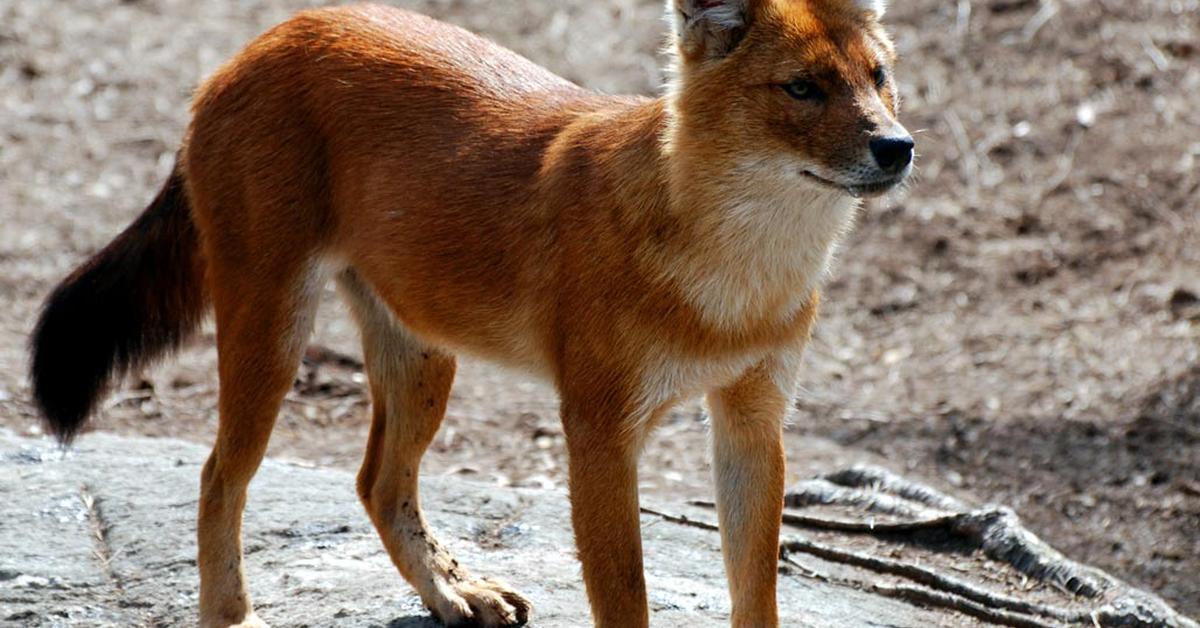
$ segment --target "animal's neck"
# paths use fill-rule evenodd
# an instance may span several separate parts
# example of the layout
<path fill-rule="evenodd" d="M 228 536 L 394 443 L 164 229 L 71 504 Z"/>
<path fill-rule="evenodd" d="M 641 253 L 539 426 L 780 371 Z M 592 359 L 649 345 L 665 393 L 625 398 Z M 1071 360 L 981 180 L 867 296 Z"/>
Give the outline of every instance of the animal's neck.
<path fill-rule="evenodd" d="M 811 290 L 821 282 L 833 251 L 852 220 L 858 202 L 843 193 L 819 187 L 802 177 L 795 161 L 789 155 L 757 153 L 747 147 L 712 138 L 682 126 L 664 99 L 643 105 L 659 113 L 641 118 L 650 124 L 624 129 L 640 138 L 627 144 L 632 151 L 654 151 L 653 167 L 648 167 L 642 152 L 637 167 L 618 167 L 634 200 L 634 207 L 659 221 L 658 233 L 670 233 L 670 237 L 643 249 L 650 253 L 661 275 L 678 286 L 694 308 L 711 324 L 727 327 L 791 315 L 805 304 Z"/>
<path fill-rule="evenodd" d="M 616 229 L 625 254 L 632 254 L 645 273 L 672 285 L 709 324 L 728 329 L 789 318 L 799 310 L 822 279 L 835 245 L 851 221 L 857 203 L 845 194 L 819 187 L 800 175 L 798 165 L 789 155 L 758 152 L 719 134 L 692 130 L 681 124 L 664 97 L 656 100 L 614 99 L 574 120 L 555 142 L 550 161 L 560 164 L 560 187 L 568 194 L 584 184 L 595 190 L 591 201 L 603 203 L 588 220 L 602 220 L 602 229 Z"/>

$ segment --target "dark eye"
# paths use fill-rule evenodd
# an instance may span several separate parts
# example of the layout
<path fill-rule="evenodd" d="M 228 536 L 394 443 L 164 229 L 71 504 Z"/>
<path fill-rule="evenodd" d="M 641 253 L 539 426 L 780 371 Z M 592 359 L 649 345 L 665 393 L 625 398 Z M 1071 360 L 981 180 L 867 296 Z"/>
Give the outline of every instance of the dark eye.
<path fill-rule="evenodd" d="M 885 69 L 881 67 L 875 69 L 873 75 L 875 86 L 880 89 L 884 88 L 887 82 L 888 77 Z"/>
<path fill-rule="evenodd" d="M 796 79 L 781 86 L 788 95 L 798 100 L 814 100 L 822 98 L 824 95 L 818 87 L 811 81 L 800 79 Z"/>

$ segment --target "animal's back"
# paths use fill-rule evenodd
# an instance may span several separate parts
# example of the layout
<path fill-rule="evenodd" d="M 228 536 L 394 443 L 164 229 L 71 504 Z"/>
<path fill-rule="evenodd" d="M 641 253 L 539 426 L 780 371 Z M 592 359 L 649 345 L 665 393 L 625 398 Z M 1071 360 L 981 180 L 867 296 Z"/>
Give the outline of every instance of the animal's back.
<path fill-rule="evenodd" d="M 599 98 L 515 53 L 453 25 L 393 7 L 360 5 L 305 11 L 259 37 L 203 85 L 197 95 L 189 151 L 203 160 L 206 148 L 228 151 L 295 140 L 322 147 L 332 161 L 368 156 L 375 163 L 392 155 L 403 156 L 411 163 L 416 152 L 424 163 L 452 161 L 461 168 L 474 147 L 487 148 L 494 167 L 507 147 L 543 148 L 569 114 L 572 104 L 593 101 Z M 404 172 L 389 172 L 389 177 L 406 177 Z M 355 164 L 326 163 L 335 167 Z"/>
<path fill-rule="evenodd" d="M 544 349 L 525 327 L 538 325 L 544 313 L 531 292 L 544 284 L 557 204 L 539 200 L 539 180 L 549 145 L 580 113 L 629 105 L 641 100 L 598 95 L 583 89 L 508 50 L 457 27 L 399 9 L 366 5 L 304 12 L 260 37 L 200 88 L 184 161 L 198 222 L 211 250 L 251 265 L 275 243 L 292 251 L 324 250 L 356 268 L 409 327 L 436 342 L 471 336 L 470 351 L 529 366 L 541 362 Z"/>

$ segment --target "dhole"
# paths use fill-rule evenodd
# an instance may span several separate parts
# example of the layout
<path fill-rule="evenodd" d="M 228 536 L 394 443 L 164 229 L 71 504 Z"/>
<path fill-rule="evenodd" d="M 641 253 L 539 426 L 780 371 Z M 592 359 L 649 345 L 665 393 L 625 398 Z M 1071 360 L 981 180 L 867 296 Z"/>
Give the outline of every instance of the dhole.
<path fill-rule="evenodd" d="M 259 626 L 243 576 L 240 531 L 245 496 L 310 332 L 321 287 L 335 278 L 361 328 L 374 416 L 357 490 L 395 564 L 435 615 L 448 625 L 516 626 L 526 621 L 531 603 L 500 582 L 474 576 L 452 558 L 425 525 L 417 492 L 420 459 L 441 421 L 460 352 L 541 374 L 557 386 L 570 461 L 569 486 L 577 548 L 596 625 L 642 627 L 649 621 L 643 575 L 636 476 L 638 452 L 658 420 L 676 401 L 706 392 L 712 416 L 714 481 L 735 626 L 776 626 L 775 590 L 784 465 L 781 431 L 801 353 L 817 314 L 819 283 L 860 198 L 901 184 L 911 168 L 913 142 L 898 121 L 893 48 L 878 21 L 884 9 L 878 0 L 671 0 L 673 78 L 659 99 L 602 95 L 579 88 L 505 49 L 457 28 L 405 11 L 372 5 L 307 11 L 262 35 L 200 87 L 174 173 L 149 207 L 125 232 L 66 278 L 49 297 L 33 338 L 32 378 L 36 400 L 57 437 L 69 442 L 112 380 L 176 347 L 214 310 L 219 354 L 220 427 L 202 476 L 198 526 L 201 626 Z"/>

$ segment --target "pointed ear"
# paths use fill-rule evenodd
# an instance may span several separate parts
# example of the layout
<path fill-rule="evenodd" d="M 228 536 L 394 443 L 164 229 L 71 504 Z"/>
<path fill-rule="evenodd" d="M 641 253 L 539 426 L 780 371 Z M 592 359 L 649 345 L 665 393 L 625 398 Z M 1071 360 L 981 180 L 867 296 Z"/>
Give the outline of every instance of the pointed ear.
<path fill-rule="evenodd" d="M 854 0 L 854 3 L 863 10 L 873 12 L 877 19 L 882 18 L 886 10 L 887 0 Z"/>
<path fill-rule="evenodd" d="M 687 59 L 718 58 L 727 55 L 737 46 L 748 29 L 752 19 L 751 6 L 755 0 L 667 0 L 667 8 L 671 16 L 676 42 L 682 55 Z"/>

